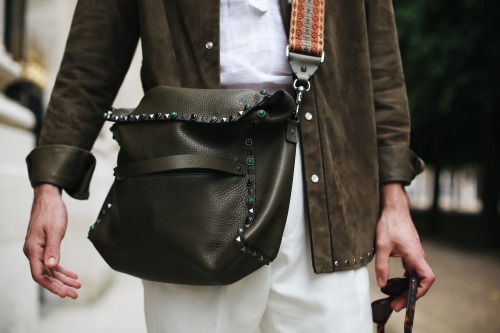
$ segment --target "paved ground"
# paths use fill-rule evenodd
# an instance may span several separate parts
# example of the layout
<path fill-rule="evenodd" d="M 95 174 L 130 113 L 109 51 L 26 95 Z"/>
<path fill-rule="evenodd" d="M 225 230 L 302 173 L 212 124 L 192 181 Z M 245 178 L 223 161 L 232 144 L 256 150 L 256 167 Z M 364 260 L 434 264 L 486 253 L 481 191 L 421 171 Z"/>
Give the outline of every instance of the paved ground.
<path fill-rule="evenodd" d="M 500 333 L 500 258 L 488 253 L 475 253 L 450 248 L 427 240 L 424 244 L 428 259 L 439 278 L 430 293 L 423 299 L 417 302 L 414 329 L 414 333 Z M 116 281 L 105 295 L 93 305 L 82 305 L 77 302 L 63 301 L 45 315 L 40 324 L 38 333 L 90 333 L 107 333 L 111 332 L 130 333 L 145 333 L 144 318 L 142 311 L 142 286 L 138 280 L 120 274 Z M 386 329 L 387 333 L 402 333 L 404 312 L 392 316 Z M 402 273 L 399 261 L 392 262 L 392 277 Z M 372 300 L 383 296 L 375 285 L 372 289 Z M 369 269 L 373 273 L 373 266 Z"/>

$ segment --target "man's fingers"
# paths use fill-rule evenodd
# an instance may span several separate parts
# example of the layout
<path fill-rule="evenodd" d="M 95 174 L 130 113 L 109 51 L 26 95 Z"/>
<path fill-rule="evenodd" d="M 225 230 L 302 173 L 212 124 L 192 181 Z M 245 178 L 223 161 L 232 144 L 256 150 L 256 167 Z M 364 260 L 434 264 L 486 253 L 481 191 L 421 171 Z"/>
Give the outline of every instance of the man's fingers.
<path fill-rule="evenodd" d="M 73 299 L 77 299 L 78 298 L 78 294 L 75 289 L 69 287 L 65 287 L 66 291 L 65 289 L 67 297 L 69 297 Z"/>
<path fill-rule="evenodd" d="M 65 284 L 53 276 L 47 274 L 47 275 L 42 276 L 42 282 L 40 283 L 43 287 L 62 298 L 69 297 L 73 299 L 77 299 L 78 295 L 75 289 Z"/>
<path fill-rule="evenodd" d="M 72 288 L 78 289 L 82 286 L 81 285 L 79 281 L 64 274 L 55 270 L 52 273 L 52 277 L 58 280 L 64 284 L 65 285 Z"/>
<path fill-rule="evenodd" d="M 43 262 L 43 248 L 39 246 L 25 246 L 25 253 L 29 261 L 30 267 L 31 272 L 33 280 L 37 282 L 41 281 L 42 277 L 45 273 L 46 268 Z"/>
<path fill-rule="evenodd" d="M 33 280 L 51 292 L 63 298 L 67 296 L 67 293 L 62 282 L 58 281 L 51 277 L 49 268 L 48 270 L 41 260 L 30 259 L 30 263 Z"/>
<path fill-rule="evenodd" d="M 395 299 L 392 301 L 391 306 L 392 307 L 394 311 L 398 312 L 406 307 L 407 303 L 407 301 L 408 293 L 403 293 L 403 294 L 399 296 Z"/>
<path fill-rule="evenodd" d="M 39 262 L 42 266 L 42 270 L 41 274 L 34 276 L 35 281 L 48 290 L 62 298 L 69 297 L 75 300 L 78 296 L 78 294 L 74 288 L 80 288 L 80 283 L 77 281 L 67 277 L 61 273 L 53 271 L 43 267 L 43 263 Z"/>
<path fill-rule="evenodd" d="M 55 279 L 48 275 L 42 275 L 37 282 L 43 287 L 62 298 L 66 297 L 67 293 L 65 289 L 63 284 Z"/>
<path fill-rule="evenodd" d="M 78 279 L 78 275 L 75 273 L 71 271 L 66 269 L 60 265 L 56 267 L 56 271 L 57 271 L 69 277 L 74 279 Z"/>
<path fill-rule="evenodd" d="M 66 297 L 70 297 L 74 299 L 78 297 L 77 293 L 73 288 L 80 288 L 80 284 L 76 279 L 77 275 L 59 266 L 55 271 L 48 268 L 43 261 L 43 249 L 40 245 L 35 247 L 27 247 L 26 254 L 29 260 L 31 272 L 33 280 L 51 292 L 63 298 Z"/>
<path fill-rule="evenodd" d="M 416 273 L 419 278 L 419 285 L 417 291 L 417 299 L 418 299 L 426 294 L 431 287 L 434 282 L 436 278 L 435 275 L 430 267 L 424 259 L 421 264 L 417 267 L 416 272 Z"/>
<path fill-rule="evenodd" d="M 377 250 L 375 260 L 375 268 L 377 279 L 377 283 L 380 288 L 384 287 L 386 285 L 389 274 L 389 260 L 390 252 L 386 251 L 383 247 L 378 247 Z"/>
<path fill-rule="evenodd" d="M 419 284 L 417 290 L 417 299 L 418 299 L 425 295 L 431 287 L 435 280 L 435 276 L 432 270 L 425 260 L 422 257 L 422 261 L 417 262 L 420 264 L 416 268 L 414 273 L 409 273 L 412 271 L 406 271 L 405 276 L 416 275 L 419 279 Z M 407 293 L 404 293 L 392 301 L 391 305 L 394 310 L 398 312 L 406 307 L 407 303 Z"/>
<path fill-rule="evenodd" d="M 415 250 L 416 255 L 408 255 L 402 258 L 403 264 L 406 271 L 405 275 L 409 276 L 412 275 L 418 277 L 419 281 L 417 292 L 417 299 L 425 295 L 431 287 L 435 280 L 435 275 L 431 268 L 425 259 L 423 251 L 419 253 Z"/>

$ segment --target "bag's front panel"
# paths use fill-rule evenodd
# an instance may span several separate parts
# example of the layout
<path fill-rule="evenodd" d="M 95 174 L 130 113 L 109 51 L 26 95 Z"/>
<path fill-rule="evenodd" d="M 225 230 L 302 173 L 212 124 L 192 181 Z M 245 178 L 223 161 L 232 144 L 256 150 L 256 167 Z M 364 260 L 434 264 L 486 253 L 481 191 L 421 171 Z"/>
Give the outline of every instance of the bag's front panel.
<path fill-rule="evenodd" d="M 183 255 L 187 260 L 206 268 L 210 270 L 222 264 L 214 259 L 230 245 L 234 243 L 236 233 L 245 213 L 245 184 L 240 176 L 214 173 L 207 173 L 183 172 L 170 175 L 152 175 L 128 178 L 116 183 L 120 213 L 119 219 L 120 227 L 130 231 L 132 236 L 141 229 L 148 229 L 152 232 L 161 236 L 167 245 L 173 249 L 182 248 L 185 243 L 192 244 Z M 220 224 L 221 219 L 228 224 Z"/>
<path fill-rule="evenodd" d="M 121 146 L 119 162 L 124 164 L 167 156 L 177 156 L 187 154 L 201 156 L 210 156 L 226 160 L 240 162 L 244 169 L 241 174 L 236 175 L 201 167 L 180 169 L 130 177 L 115 182 L 116 203 L 119 213 L 116 217 L 119 228 L 130 233 L 121 237 L 133 239 L 138 234 L 156 234 L 163 243 L 158 250 L 166 260 L 166 265 L 182 257 L 175 269 L 191 273 L 182 275 L 182 280 L 187 279 L 185 275 L 196 276 L 201 280 L 213 279 L 216 274 L 223 280 L 226 273 L 230 279 L 236 274 L 230 270 L 238 260 L 249 261 L 244 265 L 253 270 L 263 265 L 258 260 L 241 252 L 241 246 L 235 241 L 239 230 L 245 223 L 249 211 L 248 195 L 249 186 L 247 182 L 251 168 L 247 164 L 249 147 L 248 139 L 252 137 L 253 125 L 243 123 L 221 124 L 217 126 L 206 124 L 183 122 L 164 123 L 143 123 L 121 124 L 115 128 Z M 179 249 L 185 249 L 184 253 L 179 253 Z M 147 126 L 147 131 L 140 127 Z"/>

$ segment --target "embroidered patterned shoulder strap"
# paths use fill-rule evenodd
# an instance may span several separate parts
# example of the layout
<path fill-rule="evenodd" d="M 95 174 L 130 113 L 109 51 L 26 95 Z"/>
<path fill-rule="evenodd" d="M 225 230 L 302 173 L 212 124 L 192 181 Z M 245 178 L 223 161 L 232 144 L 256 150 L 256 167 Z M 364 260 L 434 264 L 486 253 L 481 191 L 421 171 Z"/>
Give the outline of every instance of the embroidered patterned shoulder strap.
<path fill-rule="evenodd" d="M 324 30 L 325 8 L 325 0 L 293 0 L 292 3 L 291 20 L 289 40 L 289 51 L 318 57 L 322 57 L 324 44 Z"/>

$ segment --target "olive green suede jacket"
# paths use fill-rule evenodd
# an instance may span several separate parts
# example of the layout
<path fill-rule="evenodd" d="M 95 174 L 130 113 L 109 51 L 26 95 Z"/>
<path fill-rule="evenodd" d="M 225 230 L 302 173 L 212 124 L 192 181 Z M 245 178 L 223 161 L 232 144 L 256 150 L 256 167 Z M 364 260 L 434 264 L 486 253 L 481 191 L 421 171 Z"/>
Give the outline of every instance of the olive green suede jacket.
<path fill-rule="evenodd" d="M 307 196 L 314 270 L 319 273 L 352 269 L 365 265 L 373 258 L 375 231 L 379 213 L 379 186 L 388 182 L 408 183 L 423 169 L 423 163 L 409 148 L 409 113 L 391 0 L 326 0 L 325 61 L 313 79 L 311 92 L 306 95 L 301 110 L 301 140 Z M 63 60 L 46 115 L 39 145 L 27 158 L 31 184 L 51 183 L 63 188 L 76 199 L 88 198 L 88 186 L 96 161 L 89 152 L 102 126 L 102 113 L 110 108 L 130 63 L 139 39 L 142 43 L 143 63 L 141 74 L 144 91 L 160 85 L 206 88 L 218 88 L 220 84 L 219 51 L 219 0 L 80 0 L 77 6 Z M 290 5 L 287 0 L 281 0 L 283 18 L 288 32 Z M 266 61 L 266 54 L 255 61 Z"/>

